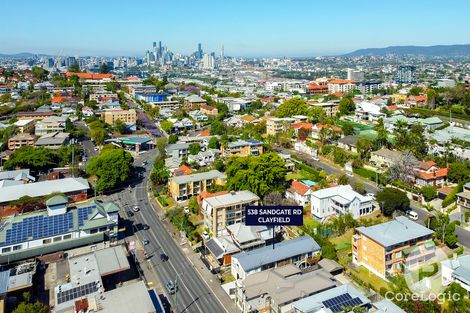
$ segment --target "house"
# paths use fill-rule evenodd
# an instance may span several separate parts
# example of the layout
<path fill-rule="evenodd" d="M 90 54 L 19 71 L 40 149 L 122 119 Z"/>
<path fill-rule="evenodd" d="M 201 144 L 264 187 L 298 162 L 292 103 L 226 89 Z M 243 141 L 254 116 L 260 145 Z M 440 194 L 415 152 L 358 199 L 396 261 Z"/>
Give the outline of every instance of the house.
<path fill-rule="evenodd" d="M 60 132 L 64 132 L 66 127 L 66 123 L 68 119 L 68 117 L 56 116 L 51 116 L 37 122 L 35 128 L 35 135 L 40 136 L 47 135 L 45 134 Z"/>
<path fill-rule="evenodd" d="M 81 110 L 83 116 L 86 117 L 90 117 L 94 116 L 94 110 L 87 106 L 83 106 Z"/>
<path fill-rule="evenodd" d="M 368 196 L 364 196 L 358 193 L 349 185 L 342 185 L 323 189 L 313 192 L 311 196 L 311 212 L 315 219 L 324 222 L 328 217 L 340 214 L 344 214 L 349 213 L 356 219 L 373 212 L 374 208 L 372 204 L 372 198 Z"/>
<path fill-rule="evenodd" d="M 405 104 L 406 106 L 411 108 L 416 107 L 424 107 L 427 103 L 427 96 L 425 95 L 418 95 L 416 96 L 410 96 L 406 98 Z"/>
<path fill-rule="evenodd" d="M 295 122 L 295 118 L 280 118 L 275 117 L 268 119 L 266 123 L 266 134 L 269 135 L 275 136 L 278 134 L 282 132 L 286 132 L 290 128 L 291 124 Z"/>
<path fill-rule="evenodd" d="M 260 198 L 252 192 L 247 190 L 242 191 L 232 191 L 226 194 L 213 197 L 205 198 L 203 201 L 201 209 L 204 217 L 204 226 L 209 229 L 210 232 L 214 234 L 219 234 L 229 225 L 244 222 L 245 214 L 245 206 L 254 206 L 258 205 Z"/>
<path fill-rule="evenodd" d="M 358 121 L 364 120 L 373 121 L 377 121 L 381 118 L 385 118 L 386 114 L 382 112 L 381 113 L 382 107 L 376 104 L 370 102 L 364 101 L 363 101 L 356 104 L 355 117 Z"/>
<path fill-rule="evenodd" d="M 353 263 L 357 265 L 362 265 L 375 274 L 382 278 L 402 272 L 404 266 L 410 266 L 429 259 L 435 255 L 435 246 L 432 240 L 433 235 L 433 231 L 403 216 L 397 216 L 395 220 L 368 227 L 360 227 L 356 228 L 356 233 L 352 239 L 352 245 Z"/>
<path fill-rule="evenodd" d="M 248 109 L 251 105 L 252 100 L 239 98 L 229 97 L 221 97 L 216 99 L 216 101 L 223 103 L 227 105 L 229 111 L 232 112 L 236 111 L 237 112 L 239 111 Z"/>
<path fill-rule="evenodd" d="M 469 212 L 470 210 L 470 183 L 466 183 L 463 188 L 463 192 L 457 193 L 457 206 L 459 211 L 464 213 L 465 212 Z"/>
<path fill-rule="evenodd" d="M 390 150 L 386 148 L 381 148 L 380 150 L 371 152 L 371 155 L 370 162 L 374 164 L 376 167 L 381 168 L 387 168 L 391 166 L 395 163 L 402 157 L 402 152 Z"/>
<path fill-rule="evenodd" d="M 188 156 L 189 152 L 188 151 L 190 144 L 191 143 L 185 142 L 176 142 L 178 143 L 166 145 L 165 149 L 166 155 L 169 156 L 177 158 L 181 158 Z"/>
<path fill-rule="evenodd" d="M 21 184 L 25 184 L 30 183 L 36 181 L 34 177 L 30 175 L 30 170 L 28 169 L 21 169 L 17 170 L 5 171 L 0 171 L 0 188 L 6 186 L 6 185 Z M 1 184 L 4 183 L 6 184 Z"/>
<path fill-rule="evenodd" d="M 294 179 L 291 183 L 291 187 L 287 189 L 285 193 L 286 198 L 294 201 L 300 206 L 304 206 L 308 203 L 310 203 L 311 197 L 312 194 L 315 188 L 315 182 L 310 182 L 314 184 L 310 186 L 309 185 L 311 184 L 307 183 L 302 182 L 304 181 L 299 181 Z"/>
<path fill-rule="evenodd" d="M 52 132 L 54 133 L 49 133 L 42 136 L 36 141 L 34 145 L 37 147 L 45 147 L 51 149 L 57 149 L 68 144 L 70 135 L 69 133 L 59 132 Z"/>
<path fill-rule="evenodd" d="M 8 149 L 11 150 L 16 150 L 24 146 L 33 146 L 37 139 L 37 137 L 28 133 L 20 133 L 8 139 Z"/>
<path fill-rule="evenodd" d="M 446 181 L 448 170 L 448 168 L 439 168 L 435 162 L 431 161 L 425 162 L 419 162 L 418 168 L 415 172 L 415 178 L 414 176 L 415 185 L 419 187 L 428 186 L 437 186 L 442 187 Z"/>
<path fill-rule="evenodd" d="M 331 274 L 321 269 L 308 272 L 302 272 L 299 268 L 292 264 L 270 269 L 265 271 L 248 276 L 240 285 L 237 289 L 237 304 L 242 313 L 255 312 L 292 312 L 293 303 L 299 300 L 322 292 L 336 287 L 340 285 Z"/>
<path fill-rule="evenodd" d="M 183 165 L 172 171 L 172 175 L 175 176 L 179 176 L 188 175 L 192 173 L 192 170 L 189 166 Z"/>
<path fill-rule="evenodd" d="M 292 303 L 293 313 L 319 313 L 342 312 L 349 312 L 348 308 L 355 307 L 359 307 L 365 309 L 360 312 L 369 312 L 368 309 L 371 301 L 352 285 L 348 284 L 335 287 L 305 298 L 299 300 Z M 395 313 L 394 311 L 390 311 L 391 313 Z"/>
<path fill-rule="evenodd" d="M 464 255 L 456 256 L 453 258 L 447 260 L 441 261 L 441 273 L 442 285 L 446 286 L 454 282 L 458 284 L 463 288 L 470 292 L 470 254 L 466 254 Z"/>
<path fill-rule="evenodd" d="M 354 153 L 357 153 L 357 149 L 356 144 L 359 140 L 360 139 L 356 137 L 357 136 L 349 135 L 339 139 L 337 143 L 338 147 L 339 147 L 345 150 L 350 151 Z"/>
<path fill-rule="evenodd" d="M 342 129 L 341 128 L 333 125 L 330 125 L 318 123 L 314 125 L 313 126 L 311 135 L 312 139 L 318 140 L 322 139 L 321 136 L 321 130 L 325 128 L 327 129 L 326 139 L 329 140 L 333 135 L 334 134 L 338 135 L 338 139 L 342 131 Z"/>
<path fill-rule="evenodd" d="M 233 142 L 229 142 L 226 146 L 222 146 L 221 153 L 222 157 L 238 156 L 243 157 L 252 155 L 256 156 L 263 153 L 263 142 L 253 139 L 249 139 L 243 140 L 239 139 L 239 140 Z"/>
<path fill-rule="evenodd" d="M 131 109 L 127 110 L 108 110 L 101 113 L 101 116 L 105 123 L 109 125 L 114 125 L 115 121 L 119 120 L 125 123 L 130 124 L 135 124 L 137 119 L 137 115 L 135 110 L 134 109 Z"/>
<path fill-rule="evenodd" d="M 62 250 L 91 244 L 117 237 L 118 214 L 119 209 L 113 202 L 88 202 L 67 206 L 68 198 L 60 196 L 51 197 L 46 203 L 48 210 L 11 216 L 3 220 L 0 229 L 0 263 L 5 263 L 47 254 Z"/>
<path fill-rule="evenodd" d="M 225 185 L 226 176 L 220 172 L 216 170 L 211 170 L 211 171 L 188 175 L 171 177 L 169 183 L 170 194 L 174 200 L 179 201 L 186 200 L 194 196 L 197 196 L 200 192 L 209 190 L 211 186 L 216 185 Z"/>
<path fill-rule="evenodd" d="M 289 264 L 293 264 L 302 269 L 312 267 L 318 262 L 321 253 L 321 249 L 317 242 L 310 236 L 302 236 L 276 244 L 275 247 L 267 246 L 249 251 L 236 254 L 232 256 L 231 269 L 231 274 L 237 279 L 243 280 L 250 275 L 255 273 L 264 271 L 270 268 L 277 268 Z"/>
<path fill-rule="evenodd" d="M 87 199 L 87 194 L 89 187 L 87 180 L 83 178 L 63 178 L 65 179 L 60 179 L 37 182 L 2 187 L 0 190 L 0 206 L 1 214 L 4 215 L 12 214 L 16 212 L 16 207 L 11 203 L 23 197 L 27 196 L 40 199 L 55 192 L 64 194 L 73 202 L 83 201 Z"/>
<path fill-rule="evenodd" d="M 34 129 L 35 125 L 35 121 L 33 120 L 19 120 L 14 123 L 20 133 L 31 133 Z"/>
<path fill-rule="evenodd" d="M 295 136 L 298 137 L 299 135 L 299 130 L 302 129 L 306 130 L 307 132 L 311 132 L 313 125 L 312 123 L 301 122 L 291 125 L 291 127 L 294 131 Z"/>
<path fill-rule="evenodd" d="M 188 162 L 190 163 L 194 162 L 198 164 L 199 166 L 204 167 L 212 165 L 213 163 L 220 154 L 220 151 L 217 149 L 208 149 L 204 151 L 200 151 L 198 154 L 194 155 L 188 155 Z"/>
<path fill-rule="evenodd" d="M 200 111 L 205 114 L 211 116 L 216 116 L 218 113 L 218 109 L 215 107 L 205 104 L 201 104 L 200 107 Z"/>
<path fill-rule="evenodd" d="M 197 95 L 190 95 L 184 99 L 184 109 L 187 110 L 192 110 L 199 109 L 201 105 L 206 105 L 207 103 L 207 101 L 199 96 Z"/>
<path fill-rule="evenodd" d="M 243 223 L 235 223 L 237 224 L 228 225 L 218 235 L 211 238 L 203 243 L 209 252 L 211 257 L 215 259 L 220 264 L 226 266 L 231 264 L 231 255 L 244 251 L 252 250 L 266 245 L 273 240 L 273 228 L 265 226 L 248 226 Z"/>
<path fill-rule="evenodd" d="M 207 121 L 208 119 L 207 115 L 206 115 L 200 110 L 189 111 L 188 115 L 196 121 L 198 122 Z"/>

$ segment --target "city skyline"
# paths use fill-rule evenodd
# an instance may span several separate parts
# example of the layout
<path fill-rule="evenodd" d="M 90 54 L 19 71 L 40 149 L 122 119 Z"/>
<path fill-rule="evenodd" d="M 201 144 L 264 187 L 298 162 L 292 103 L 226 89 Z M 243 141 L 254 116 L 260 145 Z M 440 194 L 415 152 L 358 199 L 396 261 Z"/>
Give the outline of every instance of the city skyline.
<path fill-rule="evenodd" d="M 46 4 L 27 1 L 27 5 L 10 2 L 2 4 L 5 12 L 21 12 L 23 18 L 20 24 L 13 14 L 4 14 L 4 24 L 16 26 L 0 35 L 0 53 L 8 54 L 26 52 L 55 55 L 61 53 L 65 55 L 135 56 L 142 57 L 154 41 L 162 41 L 173 52 L 187 55 L 196 51 L 198 43 L 202 43 L 205 52 L 219 52 L 223 44 L 226 56 L 278 56 L 299 57 L 343 54 L 359 49 L 403 45 L 465 44 L 470 42 L 469 37 L 464 30 L 470 28 L 464 13 L 470 9 L 470 4 L 464 1 L 456 1 L 453 6 L 437 1 L 429 1 L 424 8 L 421 4 L 400 1 L 391 3 L 376 3 L 372 6 L 370 1 L 364 0 L 359 2 L 343 4 L 339 9 L 337 5 L 325 3 L 312 3 L 308 1 L 300 1 L 288 6 L 283 1 L 271 1 L 267 4 L 242 1 L 235 3 L 221 3 L 206 1 L 195 3 L 188 1 L 178 5 L 162 1 L 146 2 L 136 6 L 126 6 L 125 11 L 121 5 L 108 1 L 94 2 L 84 1 L 80 7 L 88 10 L 79 10 L 70 3 L 51 1 Z M 435 22 L 448 13 L 455 16 L 444 24 Z M 74 13 L 78 18 L 69 17 Z M 330 22 L 335 15 L 335 23 Z M 461 9 L 453 9 L 456 5 Z"/>

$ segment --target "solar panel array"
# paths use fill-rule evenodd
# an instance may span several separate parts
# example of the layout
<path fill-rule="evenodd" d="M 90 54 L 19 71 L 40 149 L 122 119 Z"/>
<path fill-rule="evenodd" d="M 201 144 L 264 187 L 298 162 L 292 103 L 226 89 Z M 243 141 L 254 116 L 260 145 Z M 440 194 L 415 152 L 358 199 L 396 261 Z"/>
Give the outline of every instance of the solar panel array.
<path fill-rule="evenodd" d="M 93 293 L 97 292 L 99 288 L 96 282 L 92 282 L 87 284 L 75 287 L 71 289 L 63 291 L 58 292 L 57 296 L 57 300 L 58 304 L 59 304 L 73 300 L 82 297 L 86 296 Z"/>
<path fill-rule="evenodd" d="M 0 246 L 5 246 L 24 242 L 28 240 L 32 240 L 59 235 L 68 232 L 73 226 L 73 212 L 69 212 L 64 214 L 53 216 L 43 216 L 41 215 L 32 217 L 28 217 L 19 222 L 13 223 L 11 229 L 6 230 L 6 238 L 4 242 L 0 242 Z"/>
<path fill-rule="evenodd" d="M 95 207 L 96 206 L 88 206 L 90 207 L 86 207 L 78 208 L 78 222 L 79 226 L 83 226 L 84 225 L 84 221 L 88 219 L 89 216 Z"/>
<path fill-rule="evenodd" d="M 341 312 L 343 311 L 345 307 L 354 307 L 363 304 L 363 303 L 358 297 L 354 298 L 352 298 L 350 294 L 346 293 L 322 302 L 322 303 L 333 312 Z"/>

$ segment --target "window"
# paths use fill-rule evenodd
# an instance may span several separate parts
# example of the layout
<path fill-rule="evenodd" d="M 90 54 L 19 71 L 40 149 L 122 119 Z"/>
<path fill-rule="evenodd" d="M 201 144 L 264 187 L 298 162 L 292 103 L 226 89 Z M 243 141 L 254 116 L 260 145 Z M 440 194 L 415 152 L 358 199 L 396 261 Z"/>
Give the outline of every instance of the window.
<path fill-rule="evenodd" d="M 98 232 L 98 229 L 91 229 L 90 232 L 90 234 L 94 234 Z"/>
<path fill-rule="evenodd" d="M 17 245 L 13 246 L 13 251 L 21 250 L 22 246 L 23 245 Z"/>
<path fill-rule="evenodd" d="M 2 253 L 6 253 L 11 251 L 11 247 L 7 247 L 2 249 Z"/>
<path fill-rule="evenodd" d="M 60 236 L 55 237 L 53 238 L 53 242 L 57 242 L 62 240 L 62 237 Z"/>
<path fill-rule="evenodd" d="M 43 244 L 48 244 L 52 242 L 53 241 L 49 238 L 50 239 L 45 239 L 43 240 Z"/>
<path fill-rule="evenodd" d="M 65 240 L 73 238 L 72 237 L 72 235 L 70 234 L 66 234 L 68 235 L 64 235 L 63 238 Z"/>
<path fill-rule="evenodd" d="M 107 230 L 107 227 L 101 227 L 100 229 L 99 227 L 99 232 L 103 232 Z"/>

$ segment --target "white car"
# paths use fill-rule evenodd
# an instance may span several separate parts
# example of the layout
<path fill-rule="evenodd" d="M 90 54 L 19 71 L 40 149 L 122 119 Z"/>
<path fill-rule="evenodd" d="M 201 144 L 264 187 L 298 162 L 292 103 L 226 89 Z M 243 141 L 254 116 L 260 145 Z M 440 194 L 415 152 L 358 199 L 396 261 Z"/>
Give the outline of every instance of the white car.
<path fill-rule="evenodd" d="M 408 217 L 410 219 L 415 221 L 419 219 L 419 218 L 418 214 L 415 211 L 409 210 L 406 213 L 406 214 Z"/>
<path fill-rule="evenodd" d="M 209 236 L 208 232 L 204 231 L 202 234 L 202 237 L 206 240 L 210 239 L 210 234 Z"/>
<path fill-rule="evenodd" d="M 140 208 L 138 206 L 134 206 L 132 210 L 135 212 L 141 211 L 140 210 Z"/>

